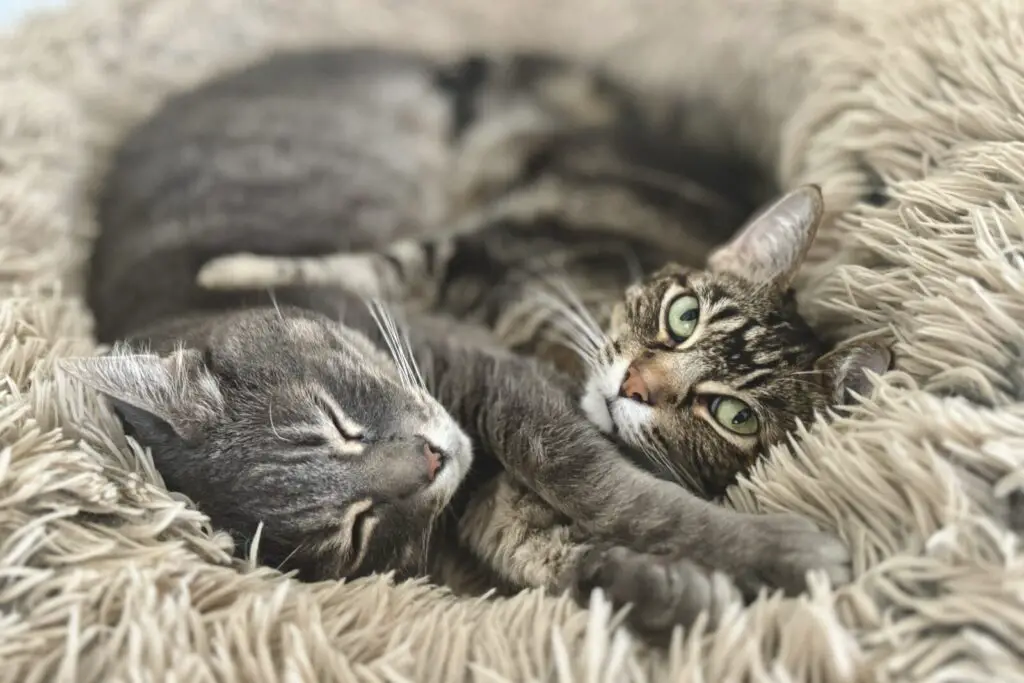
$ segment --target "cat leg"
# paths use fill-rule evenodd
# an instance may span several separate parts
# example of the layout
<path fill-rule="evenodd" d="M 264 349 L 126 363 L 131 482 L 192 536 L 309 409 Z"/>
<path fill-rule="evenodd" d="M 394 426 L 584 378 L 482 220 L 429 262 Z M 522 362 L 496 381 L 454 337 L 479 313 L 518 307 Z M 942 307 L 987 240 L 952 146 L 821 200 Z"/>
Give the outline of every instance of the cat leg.
<path fill-rule="evenodd" d="M 582 605 L 586 607 L 593 589 L 600 588 L 615 608 L 629 607 L 625 623 L 647 638 L 659 640 L 669 636 L 675 626 L 690 627 L 702 612 L 707 615 L 707 626 L 714 629 L 730 605 L 740 604 L 741 596 L 727 577 L 688 560 L 638 552 L 624 546 L 597 543 L 573 531 L 572 525 L 532 492 L 506 475 L 501 474 L 474 495 L 459 523 L 459 540 L 475 557 L 512 586 L 545 588 L 557 594 L 567 590 Z"/>
<path fill-rule="evenodd" d="M 793 514 L 746 514 L 710 503 L 679 486 L 657 478 L 632 464 L 587 420 L 538 362 L 493 348 L 482 348 L 452 333 L 450 326 L 439 326 L 437 334 L 418 338 L 430 347 L 413 352 L 430 356 L 419 365 L 429 366 L 434 394 L 471 436 L 480 455 L 495 457 L 508 473 L 588 536 L 647 552 L 690 561 L 731 576 L 745 595 L 754 595 L 764 585 L 793 594 L 805 590 L 808 570 L 821 570 L 837 585 L 850 580 L 849 552 L 837 538 L 816 528 L 809 520 Z M 425 333 L 429 326 L 422 322 L 414 330 Z"/>
<path fill-rule="evenodd" d="M 373 297 L 390 288 L 387 270 L 379 268 L 378 255 L 373 253 L 346 253 L 342 252 L 324 256 L 308 257 L 274 256 L 246 253 L 238 253 L 216 258 L 204 264 L 197 276 L 197 282 L 204 288 L 214 290 L 225 290 L 280 287 L 301 285 L 324 286 L 336 286 L 359 295 Z"/>
<path fill-rule="evenodd" d="M 340 252 L 323 256 L 305 257 L 279 256 L 238 253 L 216 258 L 204 264 L 197 276 L 197 282 L 204 288 L 218 290 L 261 288 L 303 285 L 337 287 L 363 297 L 395 302 L 417 299 L 431 300 L 452 251 L 451 240 L 398 240 L 380 252 Z"/>

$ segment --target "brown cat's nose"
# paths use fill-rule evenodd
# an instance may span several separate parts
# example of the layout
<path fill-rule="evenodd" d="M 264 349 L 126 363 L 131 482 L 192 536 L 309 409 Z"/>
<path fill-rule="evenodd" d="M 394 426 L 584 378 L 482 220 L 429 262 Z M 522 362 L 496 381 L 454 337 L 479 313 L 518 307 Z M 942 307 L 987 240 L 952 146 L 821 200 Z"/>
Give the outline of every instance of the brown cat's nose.
<path fill-rule="evenodd" d="M 433 481 L 444 463 L 444 455 L 442 451 L 434 447 L 428 442 L 424 444 L 424 453 L 426 457 L 427 465 L 427 475 L 428 481 Z"/>
<path fill-rule="evenodd" d="M 644 377 L 641 370 L 632 365 L 630 365 L 626 372 L 625 376 L 619 390 L 619 396 L 641 403 L 649 405 L 653 405 L 653 395 L 650 386 Z"/>

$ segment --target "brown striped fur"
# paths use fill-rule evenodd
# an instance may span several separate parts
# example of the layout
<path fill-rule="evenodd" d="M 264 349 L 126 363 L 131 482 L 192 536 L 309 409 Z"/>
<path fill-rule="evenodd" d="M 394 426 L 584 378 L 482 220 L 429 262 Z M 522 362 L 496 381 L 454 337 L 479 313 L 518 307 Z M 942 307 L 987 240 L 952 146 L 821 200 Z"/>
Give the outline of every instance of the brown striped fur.
<path fill-rule="evenodd" d="M 599 585 L 618 603 L 632 602 L 633 625 L 660 635 L 707 608 L 714 618 L 738 589 L 750 597 L 763 585 L 802 591 L 808 569 L 821 568 L 837 583 L 849 578 L 848 555 L 840 543 L 797 516 L 738 514 L 632 464 L 618 443 L 582 414 L 559 369 L 502 347 L 485 328 L 507 329 L 518 304 L 529 299 L 538 273 L 565 272 L 586 297 L 615 303 L 637 273 L 653 272 L 670 257 L 697 266 L 751 207 L 729 189 L 741 173 L 701 173 L 698 154 L 670 150 L 637 134 L 672 108 L 638 107 L 636 98 L 585 68 L 534 56 L 464 59 L 453 65 L 368 50 L 283 54 L 174 98 L 122 144 L 100 197 L 100 233 L 88 286 L 100 338 L 131 345 L 116 359 L 84 359 L 68 368 L 114 400 L 130 430 L 149 448 L 168 481 L 245 539 L 263 521 L 276 552 L 321 579 L 392 568 L 417 574 L 425 555 L 434 577 L 450 584 L 474 562 L 511 587 L 573 588 L 581 599 Z M 351 294 L 302 282 L 276 291 L 210 291 L 195 284 L 198 270 L 211 260 L 240 250 L 271 256 L 324 256 L 358 268 L 359 284 L 398 285 L 409 294 L 404 334 L 369 320 Z M 444 488 L 416 480 L 431 502 L 448 497 L 447 509 L 385 515 L 399 507 L 387 489 L 402 478 L 386 459 L 426 467 L 422 440 L 431 423 L 449 425 L 436 411 L 438 403 L 473 443 L 474 458 L 468 473 L 450 469 Z M 531 332 L 521 351 L 550 337 L 550 324 L 516 326 Z M 313 423 L 318 438 L 293 444 L 279 438 Z M 333 430 L 313 392 L 346 417 Z M 197 414 L 194 397 L 207 398 L 216 409 Z M 168 375 L 163 369 L 180 360 L 189 371 Z M 708 455 L 679 451 L 678 461 Z M 426 405 L 432 420 L 416 418 Z"/>

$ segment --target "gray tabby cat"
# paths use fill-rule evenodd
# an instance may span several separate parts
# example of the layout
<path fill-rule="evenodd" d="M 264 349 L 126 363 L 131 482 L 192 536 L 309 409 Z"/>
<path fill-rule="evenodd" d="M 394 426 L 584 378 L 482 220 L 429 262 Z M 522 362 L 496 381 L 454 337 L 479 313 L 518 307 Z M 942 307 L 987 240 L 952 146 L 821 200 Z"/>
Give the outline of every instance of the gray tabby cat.
<path fill-rule="evenodd" d="M 708 160 L 687 149 L 666 150 L 665 137 L 652 137 L 652 108 L 595 73 L 555 63 L 476 63 L 475 87 L 466 98 L 477 117 L 464 125 L 449 158 L 447 185 L 441 172 L 431 176 L 433 203 L 455 228 L 431 226 L 427 215 L 420 235 L 390 242 L 381 250 L 304 257 L 238 254 L 211 260 L 199 273 L 199 283 L 211 289 L 297 285 L 331 286 L 484 325 L 512 350 L 546 359 L 574 378 L 581 408 L 596 427 L 626 443 L 647 468 L 710 499 L 719 495 L 799 422 L 845 400 L 848 389 L 864 395 L 870 388 L 865 370 L 884 373 L 892 358 L 880 339 L 864 339 L 828 352 L 798 313 L 790 285 L 813 240 L 824 211 L 819 189 L 801 187 L 766 207 L 721 248 L 713 245 L 740 223 L 738 204 L 695 182 L 708 177 Z"/>
<path fill-rule="evenodd" d="M 809 569 L 823 569 L 835 583 L 849 580 L 848 553 L 839 541 L 795 515 L 746 515 L 709 503 L 635 465 L 580 412 L 560 376 L 538 361 L 509 352 L 480 327 L 412 311 L 400 328 L 385 309 L 333 288 L 289 287 L 211 293 L 196 284 L 197 271 L 212 258 L 240 251 L 285 256 L 373 250 L 399 239 L 421 235 L 451 210 L 446 171 L 467 130 L 539 98 L 552 116 L 581 120 L 593 113 L 585 93 L 545 85 L 573 81 L 577 69 L 531 58 L 491 67 L 504 77 L 467 84 L 480 59 L 446 70 L 413 55 L 366 50 L 284 54 L 172 98 L 119 147 L 98 199 L 99 233 L 91 266 L 88 295 L 100 341 L 118 342 L 109 355 L 66 362 L 65 369 L 111 399 L 129 434 L 149 449 L 168 487 L 186 493 L 214 522 L 246 545 L 261 527 L 259 558 L 312 579 L 350 577 L 387 569 L 454 583 L 452 568 L 472 563 L 512 589 L 533 586 L 572 590 L 582 599 L 598 585 L 618 604 L 632 603 L 631 624 L 654 635 L 707 609 L 714 620 L 737 587 L 747 598 L 764 586 L 801 591 Z M 813 385 L 822 405 L 855 374 L 857 355 L 848 355 Z M 743 241 L 719 255 L 753 253 Z"/>

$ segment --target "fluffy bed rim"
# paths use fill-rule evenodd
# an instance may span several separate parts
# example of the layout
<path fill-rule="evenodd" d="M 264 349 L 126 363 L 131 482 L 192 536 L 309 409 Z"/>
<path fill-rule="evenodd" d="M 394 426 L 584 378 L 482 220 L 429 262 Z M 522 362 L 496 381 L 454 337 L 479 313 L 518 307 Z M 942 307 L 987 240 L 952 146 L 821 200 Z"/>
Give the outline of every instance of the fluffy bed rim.
<path fill-rule="evenodd" d="M 0 40 L 0 414 L 0 681 L 683 681 L 1024 680 L 1024 572 L 1011 502 L 1024 482 L 1024 328 L 1024 103 L 1024 25 L 1017 0 L 891 2 L 887 0 L 632 0 L 616 3 L 527 0 L 290 0 L 85 0 L 36 17 Z M 886 329 L 897 341 L 897 366 L 851 416 L 807 427 L 731 495 L 732 504 L 749 510 L 795 510 L 840 533 L 854 549 L 857 580 L 835 592 L 822 581 L 799 600 L 766 596 L 748 609 L 737 607 L 717 633 L 681 632 L 668 651 L 649 651 L 623 631 L 600 598 L 589 612 L 537 591 L 498 601 L 456 599 L 440 589 L 378 577 L 347 584 L 306 585 L 231 561 L 228 542 L 197 513 L 165 491 L 146 454 L 127 442 L 103 402 L 53 371 L 57 358 L 96 352 L 80 293 L 84 262 L 95 227 L 88 203 L 112 144 L 169 93 L 280 46 L 371 43 L 411 46 L 441 54 L 475 46 L 540 48 L 600 61 L 627 79 L 684 94 L 702 105 L 684 125 L 703 141 L 758 158 L 783 186 L 820 182 L 830 208 L 828 226 L 800 280 L 801 303 L 819 328 L 837 338 Z"/>

